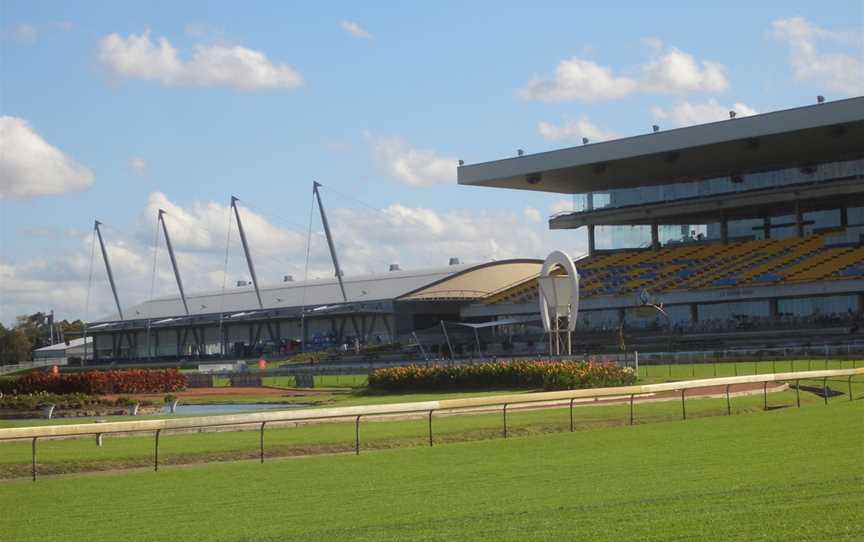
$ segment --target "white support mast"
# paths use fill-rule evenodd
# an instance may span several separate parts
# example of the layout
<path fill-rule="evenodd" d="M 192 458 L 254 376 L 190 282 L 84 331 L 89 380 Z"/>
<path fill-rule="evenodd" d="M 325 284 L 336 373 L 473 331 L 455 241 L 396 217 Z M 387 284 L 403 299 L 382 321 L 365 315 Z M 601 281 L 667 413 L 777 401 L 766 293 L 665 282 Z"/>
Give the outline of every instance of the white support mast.
<path fill-rule="evenodd" d="M 260 309 L 263 309 L 263 303 L 259 288 L 257 277 L 254 266 L 249 247 L 239 212 L 237 204 L 239 200 L 236 196 L 231 196 L 231 206 L 235 214 L 242 245 L 253 285 L 254 287 Z"/>
<path fill-rule="evenodd" d="M 100 229 L 101 223 L 97 220 L 94 224 L 95 231 L 99 242 L 110 285 L 118 312 L 120 320 L 124 320 L 122 309 L 120 304 L 117 290 L 107 251 Z M 85 337 L 85 343 L 86 341 L 86 335 Z"/>
<path fill-rule="evenodd" d="M 317 182 L 313 182 L 313 194 L 317 201 L 328 245 L 338 282 L 344 302 L 348 303 L 348 299 L 342 278 L 342 274 L 330 229 L 326 214 L 318 188 L 323 185 Z"/>
<path fill-rule="evenodd" d="M 158 220 L 161 224 L 166 242 L 166 246 L 169 253 L 170 259 L 186 315 L 190 314 L 181 278 L 170 238 L 164 218 L 165 211 L 159 208 L 158 215 Z"/>

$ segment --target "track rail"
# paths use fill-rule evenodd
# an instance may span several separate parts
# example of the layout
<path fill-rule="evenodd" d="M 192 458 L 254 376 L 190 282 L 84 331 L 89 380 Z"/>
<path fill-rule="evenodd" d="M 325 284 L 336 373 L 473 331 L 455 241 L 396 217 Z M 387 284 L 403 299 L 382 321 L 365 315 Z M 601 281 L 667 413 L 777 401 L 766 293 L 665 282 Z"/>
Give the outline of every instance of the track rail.
<path fill-rule="evenodd" d="M 840 377 L 852 378 L 864 375 L 864 368 L 779 373 L 695 380 L 633 386 L 556 391 L 405 403 L 307 409 L 293 409 L 289 411 L 274 411 L 244 414 L 117 422 L 24 427 L 0 429 L 0 441 L 7 440 L 138 432 L 146 432 L 280 422 L 311 422 L 336 419 L 425 412 L 483 407 L 618 396 L 634 396 L 667 391 L 682 391 L 712 386 L 784 381 L 823 380 Z"/>

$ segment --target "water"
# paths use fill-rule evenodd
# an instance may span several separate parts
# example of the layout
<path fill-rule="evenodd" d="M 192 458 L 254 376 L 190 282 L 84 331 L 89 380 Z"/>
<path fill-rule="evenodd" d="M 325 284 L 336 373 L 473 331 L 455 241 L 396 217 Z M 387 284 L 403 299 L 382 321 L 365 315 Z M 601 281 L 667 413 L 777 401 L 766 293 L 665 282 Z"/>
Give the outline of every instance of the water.
<path fill-rule="evenodd" d="M 210 414 L 228 414 L 265 411 L 304 408 L 308 406 L 303 404 L 284 404 L 262 403 L 249 403 L 247 404 L 201 404 L 185 405 L 181 404 L 177 406 L 175 413 L 177 415 Z M 170 410 L 167 404 L 161 411 L 167 414 Z"/>

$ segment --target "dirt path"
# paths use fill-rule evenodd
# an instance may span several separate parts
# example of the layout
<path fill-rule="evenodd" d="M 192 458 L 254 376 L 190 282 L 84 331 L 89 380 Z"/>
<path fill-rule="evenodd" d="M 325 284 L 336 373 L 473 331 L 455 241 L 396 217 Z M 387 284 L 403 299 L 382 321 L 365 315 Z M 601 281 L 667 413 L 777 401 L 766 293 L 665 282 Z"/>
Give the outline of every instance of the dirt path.
<path fill-rule="evenodd" d="M 324 388 L 314 389 L 292 389 L 272 387 L 215 387 L 211 388 L 194 388 L 172 393 L 180 399 L 198 397 L 232 397 L 243 396 L 298 397 L 329 395 L 342 391 Z M 158 393 L 154 394 L 135 394 L 128 396 L 140 400 L 161 401 L 168 393 Z M 120 394 L 104 396 L 107 398 L 116 400 Z"/>

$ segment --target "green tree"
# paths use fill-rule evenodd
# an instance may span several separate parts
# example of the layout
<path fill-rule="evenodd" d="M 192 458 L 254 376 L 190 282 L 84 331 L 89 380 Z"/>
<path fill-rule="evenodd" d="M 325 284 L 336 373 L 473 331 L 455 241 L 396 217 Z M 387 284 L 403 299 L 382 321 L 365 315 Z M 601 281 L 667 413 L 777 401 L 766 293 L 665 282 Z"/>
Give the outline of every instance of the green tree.
<path fill-rule="evenodd" d="M 26 331 L 18 328 L 7 329 L 0 323 L 0 364 L 12 364 L 30 360 L 33 343 Z"/>

